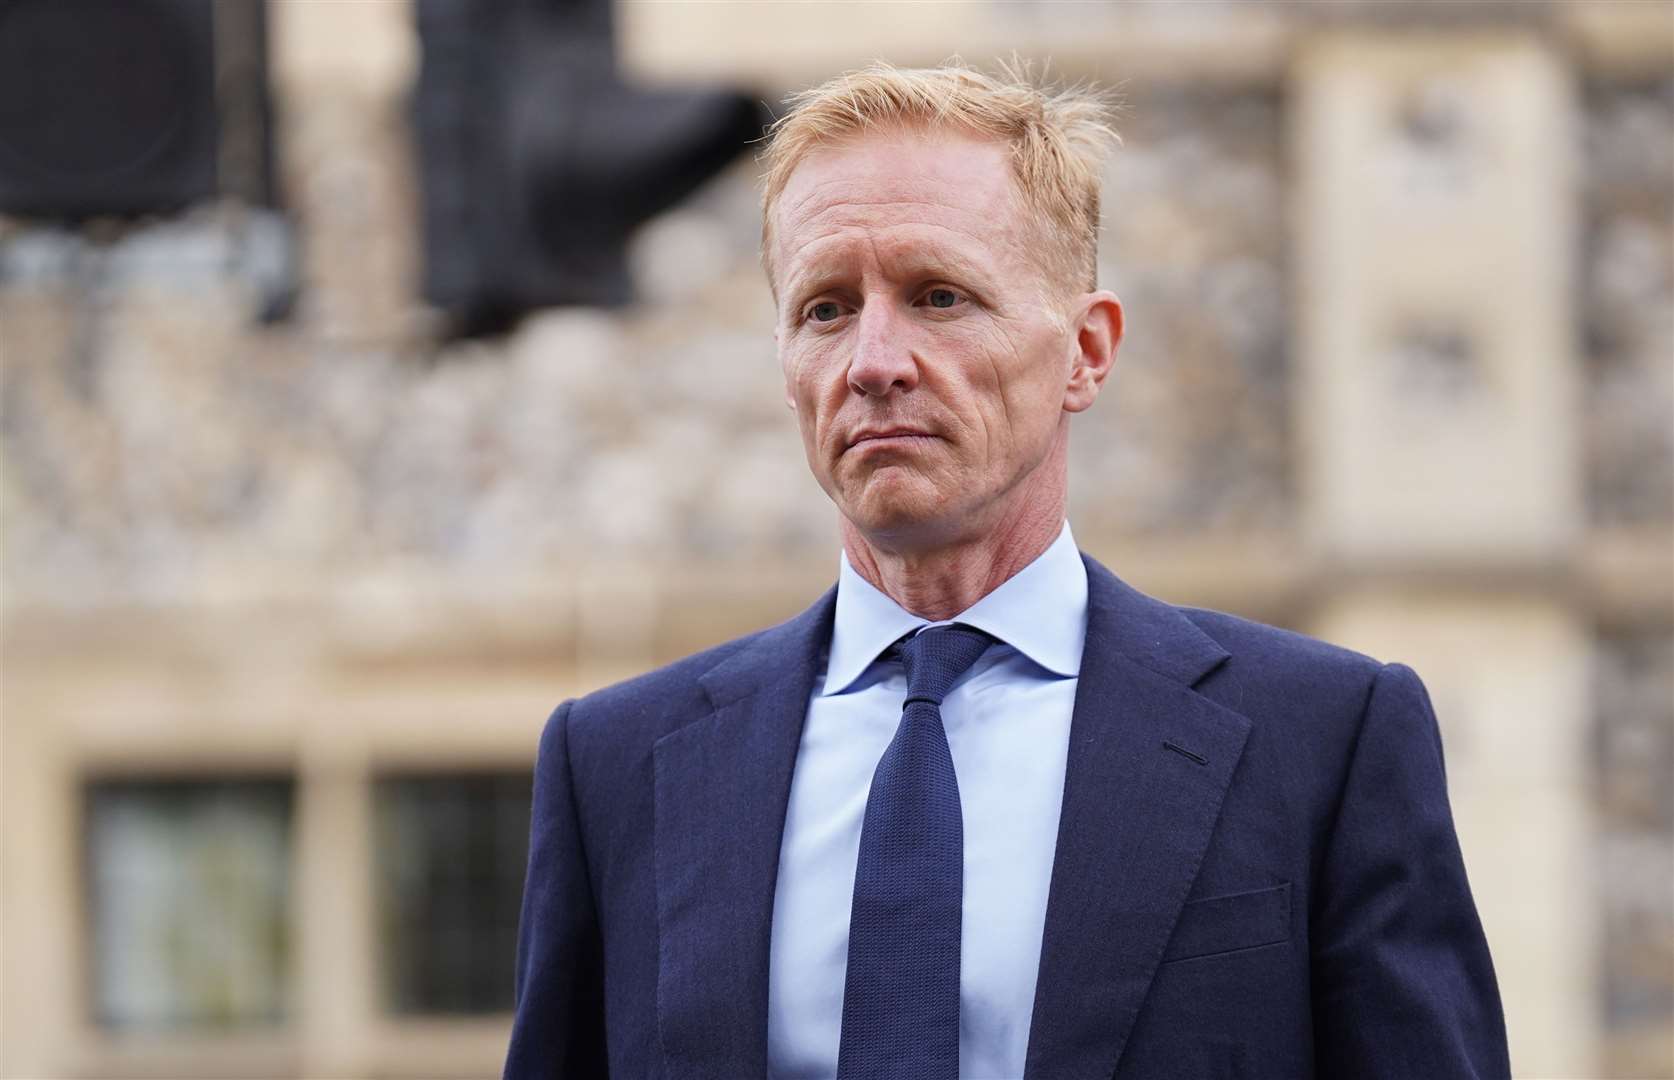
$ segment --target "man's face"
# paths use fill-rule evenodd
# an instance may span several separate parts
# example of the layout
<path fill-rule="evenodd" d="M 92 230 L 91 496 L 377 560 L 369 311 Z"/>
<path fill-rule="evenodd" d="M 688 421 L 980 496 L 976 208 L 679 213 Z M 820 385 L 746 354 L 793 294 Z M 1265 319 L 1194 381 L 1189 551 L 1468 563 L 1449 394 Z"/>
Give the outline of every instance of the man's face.
<path fill-rule="evenodd" d="M 1050 283 L 1043 270 L 1042 231 L 1033 227 L 1016 188 L 1003 143 L 955 134 L 899 131 L 871 134 L 812 153 L 795 168 L 775 207 L 773 266 L 777 267 L 778 345 L 789 404 L 796 410 L 811 471 L 848 520 L 870 539 L 946 543 L 984 534 L 1055 471 L 1060 488 L 1067 415 L 1090 404 L 1100 378 L 1081 378 L 1077 339 L 1087 300 L 1110 294 L 1076 294 Z"/>

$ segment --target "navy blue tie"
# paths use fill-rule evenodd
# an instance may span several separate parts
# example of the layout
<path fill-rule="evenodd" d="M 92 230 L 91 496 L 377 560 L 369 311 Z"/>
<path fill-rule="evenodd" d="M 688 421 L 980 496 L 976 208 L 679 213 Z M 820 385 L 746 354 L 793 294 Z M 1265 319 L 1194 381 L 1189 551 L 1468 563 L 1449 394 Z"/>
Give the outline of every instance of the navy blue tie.
<path fill-rule="evenodd" d="M 897 647 L 906 669 L 908 688 L 899 728 L 874 773 L 864 817 L 853 899 L 838 1064 L 838 1080 L 957 1080 L 959 1067 L 959 999 L 963 829 L 958 785 L 939 707 L 953 682 L 971 666 L 994 639 L 971 627 L 956 624 L 925 629 Z"/>

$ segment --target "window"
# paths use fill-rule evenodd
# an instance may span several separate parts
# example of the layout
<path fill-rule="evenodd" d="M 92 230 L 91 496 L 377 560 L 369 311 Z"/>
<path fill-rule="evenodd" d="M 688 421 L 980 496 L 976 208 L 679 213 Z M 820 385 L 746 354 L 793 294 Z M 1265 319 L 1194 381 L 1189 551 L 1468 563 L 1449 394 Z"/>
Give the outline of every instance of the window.
<path fill-rule="evenodd" d="M 491 773 L 387 776 L 376 783 L 376 853 L 383 989 L 387 1006 L 397 1014 L 478 1014 L 509 1010 L 513 1003 L 515 947 L 530 823 L 531 778 L 526 771 Z"/>
<path fill-rule="evenodd" d="M 93 1013 L 99 1024 L 122 1029 L 225 1028 L 279 1023 L 285 1019 L 289 994 L 289 897 L 292 784 L 287 779 L 98 780 L 85 788 Z"/>

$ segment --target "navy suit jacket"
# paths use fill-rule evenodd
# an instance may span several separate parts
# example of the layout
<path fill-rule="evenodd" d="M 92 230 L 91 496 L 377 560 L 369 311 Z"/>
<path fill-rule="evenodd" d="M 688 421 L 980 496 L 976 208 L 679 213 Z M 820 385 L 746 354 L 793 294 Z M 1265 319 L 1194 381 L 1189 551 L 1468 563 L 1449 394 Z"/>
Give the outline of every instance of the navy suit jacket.
<path fill-rule="evenodd" d="M 1089 558 L 1089 614 L 1025 1069 L 1028 1078 L 1098 1078 L 1428 1080 L 1510 1076 L 1496 981 L 1450 817 L 1438 728 L 1424 688 L 1411 670 L 1218 612 L 1171 606 L 1137 592 Z M 532 836 L 516 967 L 516 1012 L 505 1076 L 739 1078 L 765 1075 L 771 915 L 783 824 L 803 719 L 833 620 L 834 589 L 797 618 L 559 707 L 542 733 L 535 774 Z"/>

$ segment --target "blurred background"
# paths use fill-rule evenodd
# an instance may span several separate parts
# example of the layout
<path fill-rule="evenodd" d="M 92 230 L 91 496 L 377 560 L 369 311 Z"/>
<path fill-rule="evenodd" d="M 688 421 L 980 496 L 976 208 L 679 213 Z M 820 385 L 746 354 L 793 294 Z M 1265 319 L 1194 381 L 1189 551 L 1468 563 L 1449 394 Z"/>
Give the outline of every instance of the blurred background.
<path fill-rule="evenodd" d="M 1665 2 L 1435 3 L 696 3 L 589 0 L 0 0 L 0 533 L 4 611 L 0 1069 L 7 1078 L 496 1076 L 507 1036 L 535 741 L 556 702 L 799 611 L 835 578 L 835 513 L 807 475 L 774 358 L 772 308 L 757 261 L 756 135 L 783 94 L 880 57 L 904 66 L 1020 53 L 1121 89 L 1123 146 L 1105 178 L 1102 278 L 1124 298 L 1130 327 L 1109 392 L 1075 424 L 1071 519 L 1082 546 L 1147 592 L 1294 627 L 1418 668 L 1439 707 L 1460 838 L 1500 975 L 1519 1077 L 1674 1077 L 1674 5 Z"/>

